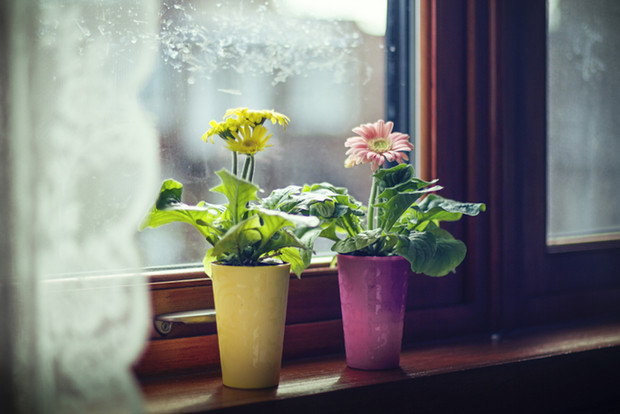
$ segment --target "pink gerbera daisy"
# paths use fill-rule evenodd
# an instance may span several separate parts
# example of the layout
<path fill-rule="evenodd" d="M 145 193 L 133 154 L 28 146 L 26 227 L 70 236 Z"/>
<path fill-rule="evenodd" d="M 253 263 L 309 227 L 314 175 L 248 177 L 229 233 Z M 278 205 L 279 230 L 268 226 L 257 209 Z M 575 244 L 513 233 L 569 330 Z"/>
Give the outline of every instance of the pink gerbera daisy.
<path fill-rule="evenodd" d="M 348 138 L 345 143 L 345 146 L 350 148 L 345 154 L 349 156 L 345 162 L 345 167 L 350 167 L 361 164 L 371 163 L 372 172 L 376 171 L 387 161 L 391 162 L 395 161 L 401 163 L 409 159 L 405 151 L 411 151 L 414 147 L 409 141 L 409 135 L 398 132 L 392 132 L 393 126 L 393 122 L 389 122 L 385 123 L 382 119 L 374 123 L 363 124 L 353 129 L 353 131 L 360 136 Z"/>

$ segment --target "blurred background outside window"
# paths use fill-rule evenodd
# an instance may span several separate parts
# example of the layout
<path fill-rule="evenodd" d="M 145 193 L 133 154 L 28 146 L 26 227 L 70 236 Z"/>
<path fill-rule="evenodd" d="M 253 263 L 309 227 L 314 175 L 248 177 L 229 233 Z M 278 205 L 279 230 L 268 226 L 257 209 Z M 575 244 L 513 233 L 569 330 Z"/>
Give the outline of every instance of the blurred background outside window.
<path fill-rule="evenodd" d="M 345 139 L 353 135 L 352 127 L 385 117 L 385 40 L 387 0 L 197 0 L 185 1 L 163 0 L 160 12 L 158 43 L 159 51 L 155 69 L 142 94 L 143 105 L 154 117 L 160 137 L 161 179 L 173 178 L 184 184 L 184 202 L 195 203 L 201 200 L 220 203 L 225 201 L 207 191 L 218 183 L 214 172 L 231 166 L 231 157 L 222 140 L 216 137 L 214 145 L 200 140 L 212 120 L 220 121 L 228 108 L 273 109 L 290 117 L 291 121 L 286 130 L 267 122 L 273 147 L 257 155 L 255 181 L 267 196 L 274 188 L 324 181 L 347 187 L 358 200 L 366 202 L 370 185 L 369 172 L 363 167 L 344 169 Z M 143 231 L 137 237 L 147 267 L 201 262 L 207 247 L 206 243 L 191 226 L 178 223 Z M 327 248 L 318 244 L 317 253 L 325 253 Z"/>

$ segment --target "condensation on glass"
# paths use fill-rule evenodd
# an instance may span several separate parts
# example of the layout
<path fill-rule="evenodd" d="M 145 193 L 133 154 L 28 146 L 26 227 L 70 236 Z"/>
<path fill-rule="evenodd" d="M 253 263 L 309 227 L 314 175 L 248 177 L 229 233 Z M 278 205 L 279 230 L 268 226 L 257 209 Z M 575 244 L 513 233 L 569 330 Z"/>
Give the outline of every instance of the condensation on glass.
<path fill-rule="evenodd" d="M 620 63 L 620 3 L 616 0 L 552 0 L 548 6 L 548 100 L 547 245 L 555 245 L 620 239 L 620 194 L 618 187 L 620 180 L 620 72 L 616 69 Z"/>
<path fill-rule="evenodd" d="M 230 154 L 218 137 L 212 145 L 200 140 L 212 120 L 220 120 L 227 108 L 274 109 L 289 116 L 292 121 L 284 132 L 281 127 L 270 127 L 272 147 L 257 155 L 255 181 L 268 196 L 272 189 L 294 184 L 328 181 L 340 186 L 347 186 L 357 199 L 366 200 L 370 188 L 369 171 L 343 168 L 346 138 L 353 135 L 351 128 L 383 117 L 385 88 L 385 48 L 386 0 L 349 1 L 303 0 L 241 0 L 185 1 L 163 0 L 160 11 L 159 56 L 153 75 L 143 91 L 143 104 L 155 117 L 160 135 L 162 167 L 161 178 L 173 178 L 183 183 L 185 201 L 191 204 L 199 201 L 224 202 L 208 192 L 216 183 L 214 172 L 231 166 Z M 194 229 L 179 223 L 146 230 L 138 236 L 147 266 L 200 262 L 208 245 Z"/>

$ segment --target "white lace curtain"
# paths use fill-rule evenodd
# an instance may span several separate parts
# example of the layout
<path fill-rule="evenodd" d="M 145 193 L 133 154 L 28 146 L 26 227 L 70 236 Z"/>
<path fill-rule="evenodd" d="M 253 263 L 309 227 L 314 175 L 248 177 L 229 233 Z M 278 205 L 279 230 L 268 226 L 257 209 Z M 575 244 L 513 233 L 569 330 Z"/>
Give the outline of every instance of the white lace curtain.
<path fill-rule="evenodd" d="M 149 41 L 157 23 L 157 5 L 151 0 L 7 0 L 0 5 L 0 51 L 3 61 L 0 67 L 1 131 L 0 154 L 0 321 L 4 331 L 0 336 L 0 399 L 13 412 L 38 413 L 107 413 L 140 412 L 142 407 L 139 389 L 130 369 L 145 345 L 149 324 L 148 292 L 139 270 L 140 260 L 135 243 L 136 227 L 156 192 L 159 180 L 157 136 L 151 120 L 139 105 L 139 93 L 152 68 L 156 51 L 155 42 Z"/>

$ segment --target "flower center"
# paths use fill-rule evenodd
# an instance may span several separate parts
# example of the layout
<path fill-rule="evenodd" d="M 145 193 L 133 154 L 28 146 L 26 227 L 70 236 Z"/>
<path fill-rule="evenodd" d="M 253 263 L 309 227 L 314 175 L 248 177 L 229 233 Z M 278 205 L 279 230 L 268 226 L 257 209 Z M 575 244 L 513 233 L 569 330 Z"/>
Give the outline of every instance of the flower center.
<path fill-rule="evenodd" d="M 376 153 L 382 153 L 386 152 L 390 150 L 392 146 L 392 141 L 384 137 L 377 137 L 369 140 L 368 142 L 368 146 L 370 150 Z"/>

